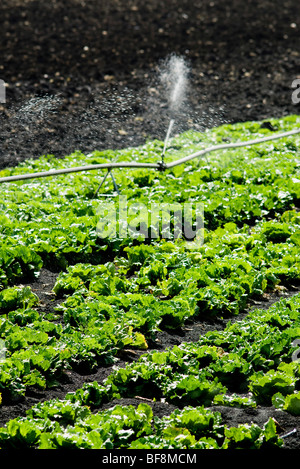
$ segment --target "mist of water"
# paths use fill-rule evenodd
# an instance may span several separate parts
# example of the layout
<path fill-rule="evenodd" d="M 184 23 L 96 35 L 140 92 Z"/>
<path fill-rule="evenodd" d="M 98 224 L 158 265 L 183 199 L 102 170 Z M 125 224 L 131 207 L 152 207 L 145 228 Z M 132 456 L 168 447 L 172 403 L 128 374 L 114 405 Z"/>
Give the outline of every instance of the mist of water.
<path fill-rule="evenodd" d="M 33 123 L 35 124 L 39 121 L 43 121 L 45 119 L 51 114 L 55 113 L 60 105 L 62 100 L 59 96 L 54 96 L 50 96 L 38 97 L 34 97 L 28 100 L 22 105 L 18 108 L 13 118 L 22 125 L 29 125 Z"/>
<path fill-rule="evenodd" d="M 172 55 L 165 63 L 162 69 L 160 79 L 162 83 L 165 87 L 166 93 L 168 98 L 169 108 L 171 115 L 179 111 L 185 100 L 188 87 L 188 77 L 189 69 L 183 57 Z"/>
<path fill-rule="evenodd" d="M 183 57 L 172 55 L 165 63 L 161 72 L 160 80 L 165 89 L 167 96 L 170 118 L 170 120 L 165 139 L 162 157 L 164 156 L 175 120 L 176 114 L 180 111 L 186 100 L 188 85 L 188 77 L 189 69 Z"/>

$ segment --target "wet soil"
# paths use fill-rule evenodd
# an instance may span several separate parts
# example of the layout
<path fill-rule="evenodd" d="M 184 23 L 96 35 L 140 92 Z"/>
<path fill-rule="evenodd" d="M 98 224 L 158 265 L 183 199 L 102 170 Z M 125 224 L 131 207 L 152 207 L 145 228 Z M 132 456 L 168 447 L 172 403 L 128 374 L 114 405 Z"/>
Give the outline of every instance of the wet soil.
<path fill-rule="evenodd" d="M 295 0 L 254 0 L 247 2 L 240 0 L 170 0 L 166 1 L 114 0 L 107 2 L 95 0 L 2 0 L 0 6 L 0 78 L 6 82 L 6 103 L 0 105 L 0 167 L 10 166 L 29 157 L 51 154 L 61 157 L 76 150 L 85 152 L 140 145 L 150 138 L 164 139 L 169 119 L 166 91 L 160 84 L 158 78 L 161 63 L 172 54 L 182 56 L 190 68 L 189 81 L 190 85 L 186 103 L 176 120 L 174 132 L 192 128 L 200 130 L 227 122 L 258 120 L 299 113 L 299 106 L 292 103 L 292 83 L 299 75 L 300 53 L 300 4 Z"/>

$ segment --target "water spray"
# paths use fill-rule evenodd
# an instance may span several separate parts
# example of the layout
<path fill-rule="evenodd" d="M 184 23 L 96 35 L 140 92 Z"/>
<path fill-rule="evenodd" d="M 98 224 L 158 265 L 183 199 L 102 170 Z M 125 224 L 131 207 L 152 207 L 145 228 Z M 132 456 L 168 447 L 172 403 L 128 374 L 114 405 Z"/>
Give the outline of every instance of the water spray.
<path fill-rule="evenodd" d="M 96 196 L 109 174 L 111 176 L 115 191 L 119 194 L 120 192 L 112 173 L 112 169 L 117 168 L 144 168 L 164 171 L 183 164 L 190 160 L 203 157 L 212 152 L 220 150 L 232 149 L 242 147 L 246 147 L 294 135 L 300 133 L 300 128 L 282 133 L 247 141 L 221 144 L 202 149 L 192 154 L 169 163 L 165 163 L 165 155 L 167 148 L 169 139 L 175 122 L 175 116 L 185 100 L 188 82 L 188 68 L 183 58 L 174 55 L 164 64 L 160 79 L 168 93 L 169 110 L 171 115 L 165 139 L 160 162 L 156 163 L 122 162 L 114 162 L 100 164 L 96 164 L 70 168 L 46 171 L 37 173 L 21 174 L 13 176 L 0 177 L 0 183 L 17 181 L 29 179 L 55 176 L 63 174 L 96 170 L 106 169 L 107 171 L 103 178 L 94 195 Z"/>
<path fill-rule="evenodd" d="M 186 97 L 186 94 L 188 82 L 188 68 L 183 58 L 175 55 L 172 55 L 164 65 L 160 76 L 160 80 L 167 92 L 169 109 L 171 116 L 164 143 L 163 151 L 161 155 L 161 159 L 160 166 L 163 170 L 165 165 L 164 159 L 168 143 L 175 121 L 175 115 L 180 109 Z"/>

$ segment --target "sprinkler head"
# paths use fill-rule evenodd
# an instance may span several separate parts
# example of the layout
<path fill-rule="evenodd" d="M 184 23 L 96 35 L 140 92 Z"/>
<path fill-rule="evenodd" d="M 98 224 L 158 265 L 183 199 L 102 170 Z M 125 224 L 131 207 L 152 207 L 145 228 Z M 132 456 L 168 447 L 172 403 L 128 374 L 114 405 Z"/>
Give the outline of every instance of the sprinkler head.
<path fill-rule="evenodd" d="M 162 172 L 163 171 L 165 171 L 167 167 L 164 161 L 164 154 L 162 154 L 162 158 L 160 162 L 158 162 L 158 170 Z"/>

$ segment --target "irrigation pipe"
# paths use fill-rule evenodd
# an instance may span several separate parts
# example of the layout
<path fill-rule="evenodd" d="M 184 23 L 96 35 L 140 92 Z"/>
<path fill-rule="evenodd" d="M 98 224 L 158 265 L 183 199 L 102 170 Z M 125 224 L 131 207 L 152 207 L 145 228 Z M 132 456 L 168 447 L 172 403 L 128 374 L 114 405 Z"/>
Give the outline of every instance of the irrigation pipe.
<path fill-rule="evenodd" d="M 214 151 L 240 147 L 244 147 L 282 138 L 300 133 L 300 127 L 294 130 L 271 136 L 253 140 L 231 143 L 217 145 L 203 149 L 195 153 L 170 163 L 158 162 L 160 163 L 149 163 L 127 162 L 97 164 L 71 168 L 67 168 L 56 170 L 52 170 L 44 172 L 23 174 L 22 175 L 10 176 L 0 178 L 0 183 L 37 178 L 54 176 L 62 174 L 104 169 L 110 170 L 114 168 L 149 168 L 163 171 L 170 168 L 183 164 L 188 161 L 199 157 Z"/>
<path fill-rule="evenodd" d="M 213 151 L 221 150 L 225 149 L 241 147 L 244 147 L 265 142 L 268 141 L 278 139 L 299 133 L 300 133 L 300 128 L 280 134 L 274 136 L 266 137 L 259 139 L 251 140 L 243 142 L 239 142 L 228 144 L 222 144 L 206 148 L 190 155 L 179 160 L 166 164 L 164 166 L 168 169 L 173 167 L 184 163 L 190 160 L 204 155 Z"/>
<path fill-rule="evenodd" d="M 52 170 L 44 172 L 23 174 L 22 175 L 10 176 L 0 178 L 0 183 L 4 182 L 8 182 L 27 179 L 46 177 L 54 176 L 62 174 L 78 172 L 94 170 L 101 169 L 108 169 L 128 167 L 129 168 L 152 168 L 157 169 L 158 165 L 154 163 L 142 163 L 122 162 L 117 163 L 111 163 L 97 164 L 78 167 L 71 168 L 67 168 L 56 170 Z"/>

